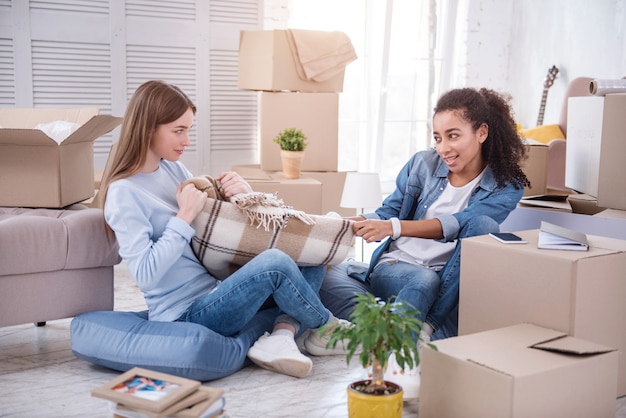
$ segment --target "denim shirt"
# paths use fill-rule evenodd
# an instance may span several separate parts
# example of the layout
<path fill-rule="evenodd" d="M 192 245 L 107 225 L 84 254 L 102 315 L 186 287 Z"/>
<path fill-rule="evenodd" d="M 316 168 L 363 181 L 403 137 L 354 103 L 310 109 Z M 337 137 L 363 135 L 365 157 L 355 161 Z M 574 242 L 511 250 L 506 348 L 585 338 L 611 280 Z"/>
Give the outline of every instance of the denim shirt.
<path fill-rule="evenodd" d="M 396 217 L 402 220 L 418 220 L 422 218 L 427 210 L 440 196 L 448 183 L 449 169 L 441 159 L 435 150 L 417 152 L 405 165 L 401 170 L 396 179 L 396 189 L 384 200 L 382 205 L 373 213 L 361 214 L 368 219 L 381 219 L 385 220 Z M 490 217 L 500 224 L 517 205 L 523 194 L 523 187 L 510 182 L 503 187 L 498 186 L 491 169 L 488 165 L 483 176 L 477 187 L 472 191 L 467 207 L 459 212 L 437 217 L 443 227 L 443 242 L 456 240 L 460 231 L 474 216 L 485 215 Z M 392 239 L 388 239 L 375 250 L 366 277 L 390 244 Z"/>

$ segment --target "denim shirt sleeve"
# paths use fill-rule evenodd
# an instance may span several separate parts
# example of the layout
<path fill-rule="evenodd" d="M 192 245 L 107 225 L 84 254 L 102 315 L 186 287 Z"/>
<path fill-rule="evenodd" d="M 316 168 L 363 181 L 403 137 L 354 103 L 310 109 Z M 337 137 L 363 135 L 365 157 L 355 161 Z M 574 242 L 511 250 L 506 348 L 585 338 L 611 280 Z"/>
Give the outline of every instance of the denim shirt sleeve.
<path fill-rule="evenodd" d="M 516 188 L 513 183 L 507 183 L 504 187 L 500 188 L 495 186 L 495 182 L 489 169 L 479 185 L 473 192 L 467 207 L 462 211 L 449 215 L 445 215 L 438 217 L 443 229 L 444 241 L 451 241 L 457 238 L 460 230 L 475 216 L 484 215 L 490 217 L 500 224 L 504 221 L 511 211 L 515 209 L 523 194 L 523 187 Z"/>

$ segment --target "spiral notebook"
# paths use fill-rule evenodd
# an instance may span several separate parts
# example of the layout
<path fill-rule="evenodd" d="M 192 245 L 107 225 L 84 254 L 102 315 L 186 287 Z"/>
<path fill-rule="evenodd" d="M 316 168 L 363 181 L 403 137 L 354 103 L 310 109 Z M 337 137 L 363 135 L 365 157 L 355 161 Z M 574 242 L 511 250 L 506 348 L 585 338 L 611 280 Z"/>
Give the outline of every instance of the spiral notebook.
<path fill-rule="evenodd" d="M 540 249 L 567 250 L 582 251 L 587 251 L 589 247 L 587 240 L 587 236 L 583 233 L 543 221 L 541 223 L 537 247 Z"/>

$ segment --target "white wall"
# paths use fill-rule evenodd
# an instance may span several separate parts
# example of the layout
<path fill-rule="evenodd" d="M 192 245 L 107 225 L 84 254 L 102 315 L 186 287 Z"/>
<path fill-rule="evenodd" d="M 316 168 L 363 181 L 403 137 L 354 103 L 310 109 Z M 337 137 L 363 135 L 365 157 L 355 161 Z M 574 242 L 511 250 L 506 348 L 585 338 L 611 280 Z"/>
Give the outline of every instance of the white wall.
<path fill-rule="evenodd" d="M 505 90 L 513 95 L 515 112 L 518 120 L 525 128 L 535 126 L 539 110 L 544 81 L 549 67 L 555 64 L 560 71 L 553 86 L 549 89 L 545 112 L 544 124 L 558 123 L 566 87 L 573 78 L 584 76 L 601 79 L 616 79 L 626 76 L 626 0 L 488 0 L 468 0 L 469 4 L 469 19 L 467 23 L 467 72 L 465 81 L 467 85 L 488 87 Z"/>

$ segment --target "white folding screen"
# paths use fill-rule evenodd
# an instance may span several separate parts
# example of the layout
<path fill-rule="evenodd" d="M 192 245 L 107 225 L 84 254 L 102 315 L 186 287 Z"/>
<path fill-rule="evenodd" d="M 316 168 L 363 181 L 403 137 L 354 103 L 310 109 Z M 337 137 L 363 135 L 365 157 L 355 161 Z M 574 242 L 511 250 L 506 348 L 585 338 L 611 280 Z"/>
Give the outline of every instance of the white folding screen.
<path fill-rule="evenodd" d="M 254 162 L 257 157 L 256 108 L 256 94 L 237 90 L 237 55 L 240 30 L 257 29 L 262 26 L 262 0 L 176 0 L 164 1 L 142 0 L 0 0 L 0 107 L 99 107 L 102 113 L 122 116 L 128 99 L 137 86 L 148 79 L 161 79 L 178 85 L 195 101 L 198 108 L 192 140 L 183 160 L 194 173 L 215 173 L 227 169 L 233 164 Z M 95 167 L 103 167 L 110 144 L 117 138 L 118 129 L 95 142 Z"/>

